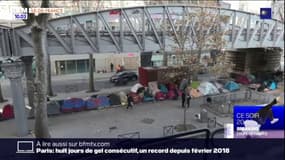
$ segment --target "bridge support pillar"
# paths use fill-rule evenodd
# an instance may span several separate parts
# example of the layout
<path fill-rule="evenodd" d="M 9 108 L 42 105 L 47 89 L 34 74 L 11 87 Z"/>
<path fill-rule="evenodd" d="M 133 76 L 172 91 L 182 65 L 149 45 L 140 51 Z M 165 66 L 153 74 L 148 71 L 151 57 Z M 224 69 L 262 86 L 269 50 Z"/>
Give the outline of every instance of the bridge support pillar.
<path fill-rule="evenodd" d="M 33 117 L 34 115 L 34 80 L 32 66 L 33 60 L 33 56 L 24 56 L 26 57 L 21 57 L 21 59 L 24 63 L 25 69 L 26 82 L 27 94 L 29 106 L 31 107 L 31 110 L 29 114 L 30 114 L 29 116 Z"/>
<path fill-rule="evenodd" d="M 11 86 L 14 110 L 16 126 L 17 135 L 20 137 L 28 135 L 29 131 L 28 132 L 27 114 L 26 116 L 24 97 L 22 83 L 21 79 L 24 72 L 24 65 L 22 61 L 20 60 L 16 60 L 16 61 L 9 63 L 3 63 L 1 66 L 5 74 L 5 76 L 9 78 Z"/>

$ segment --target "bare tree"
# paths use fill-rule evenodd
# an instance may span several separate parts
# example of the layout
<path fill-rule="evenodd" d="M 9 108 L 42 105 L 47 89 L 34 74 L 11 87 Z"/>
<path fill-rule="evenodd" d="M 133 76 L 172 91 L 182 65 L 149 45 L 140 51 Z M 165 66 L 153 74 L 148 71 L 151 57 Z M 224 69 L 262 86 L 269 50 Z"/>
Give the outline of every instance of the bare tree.
<path fill-rule="evenodd" d="M 46 99 L 47 87 L 47 52 L 46 47 L 47 25 L 49 14 L 41 13 L 37 15 L 29 13 L 27 20 L 23 20 L 26 24 L 31 26 L 32 40 L 34 45 L 34 49 L 36 66 L 35 89 L 36 94 L 35 98 L 36 102 L 35 109 L 35 124 L 34 128 L 35 132 L 35 136 L 38 138 L 49 138 L 50 134 L 48 128 L 47 105 Z M 41 8 L 49 8 L 49 0 L 41 0 Z M 27 0 L 20 0 L 22 7 L 26 8 L 30 8 L 30 5 Z"/>

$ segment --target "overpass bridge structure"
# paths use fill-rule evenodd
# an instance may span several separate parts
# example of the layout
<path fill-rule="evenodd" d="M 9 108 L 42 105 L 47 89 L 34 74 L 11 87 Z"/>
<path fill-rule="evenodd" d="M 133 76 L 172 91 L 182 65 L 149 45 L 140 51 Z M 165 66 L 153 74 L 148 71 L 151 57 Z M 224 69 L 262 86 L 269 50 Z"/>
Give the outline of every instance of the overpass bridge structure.
<path fill-rule="evenodd" d="M 180 23 L 185 19 L 186 15 L 197 13 L 202 9 L 214 14 L 228 17 L 227 23 L 220 28 L 227 31 L 223 38 L 226 42 L 224 49 L 260 48 L 275 47 L 284 48 L 284 24 L 280 21 L 273 19 L 262 20 L 259 15 L 246 12 L 228 9 L 208 7 L 177 5 L 170 5 L 166 6 L 149 6 L 112 9 L 73 15 L 49 20 L 47 28 L 47 47 L 48 53 L 52 55 L 69 54 L 104 53 L 137 52 L 160 50 L 171 51 L 175 45 L 179 45 L 174 41 L 181 29 L 192 30 L 195 25 L 195 19 L 186 21 L 186 23 Z M 8 28 L 0 25 L 0 57 L 20 56 L 31 56 L 34 54 L 30 26 L 22 26 L 14 28 Z"/>

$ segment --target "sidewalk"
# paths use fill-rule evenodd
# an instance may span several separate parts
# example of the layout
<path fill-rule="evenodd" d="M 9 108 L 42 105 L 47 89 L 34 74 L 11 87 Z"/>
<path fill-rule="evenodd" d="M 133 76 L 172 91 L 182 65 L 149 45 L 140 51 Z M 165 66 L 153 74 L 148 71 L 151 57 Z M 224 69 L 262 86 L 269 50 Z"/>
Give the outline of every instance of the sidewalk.
<path fill-rule="evenodd" d="M 163 137 L 163 127 L 171 125 L 175 126 L 179 124 L 183 124 L 183 110 L 180 106 L 181 101 L 168 100 L 152 103 L 144 103 L 136 105 L 131 109 L 128 110 L 123 107 L 109 108 L 98 110 L 85 111 L 67 114 L 65 114 L 58 116 L 49 117 L 49 127 L 52 138 L 117 138 L 119 135 L 134 132 L 139 132 L 141 138 L 148 138 Z M 0 138 L 10 138 L 15 137 L 15 127 L 14 120 L 9 120 L 0 122 Z M 207 123 L 200 123 L 195 120 L 194 114 L 200 112 L 200 106 L 193 106 L 188 109 L 186 118 L 188 124 L 194 125 L 196 129 L 203 128 L 207 128 Z M 231 118 L 218 118 L 219 123 L 230 123 L 232 122 Z M 32 131 L 34 120 L 29 120 L 29 126 Z M 210 112 L 208 116 L 214 116 Z"/>

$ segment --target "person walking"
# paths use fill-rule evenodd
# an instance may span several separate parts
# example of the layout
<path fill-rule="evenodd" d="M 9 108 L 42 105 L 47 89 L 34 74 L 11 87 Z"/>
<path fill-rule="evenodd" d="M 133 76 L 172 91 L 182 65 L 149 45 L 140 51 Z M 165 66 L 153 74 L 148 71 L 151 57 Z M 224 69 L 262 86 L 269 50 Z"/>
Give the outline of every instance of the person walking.
<path fill-rule="evenodd" d="M 110 65 L 111 72 L 113 72 L 114 66 L 112 62 Z"/>
<path fill-rule="evenodd" d="M 127 103 L 128 101 L 127 110 L 129 108 L 133 108 L 133 99 L 131 95 L 129 94 L 131 93 L 127 94 Z"/>

